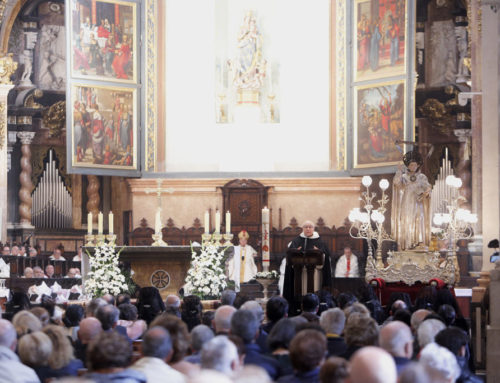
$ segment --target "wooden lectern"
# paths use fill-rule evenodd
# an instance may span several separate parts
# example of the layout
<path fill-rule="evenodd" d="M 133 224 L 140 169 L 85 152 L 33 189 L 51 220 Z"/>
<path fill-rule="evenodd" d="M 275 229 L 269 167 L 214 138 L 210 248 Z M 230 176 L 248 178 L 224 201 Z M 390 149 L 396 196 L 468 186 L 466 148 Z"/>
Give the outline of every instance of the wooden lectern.
<path fill-rule="evenodd" d="M 312 249 L 304 251 L 296 249 L 288 249 L 287 254 L 287 263 L 293 266 L 294 282 L 294 297 L 299 300 L 306 293 L 314 293 L 314 273 L 317 266 L 321 266 L 324 262 L 324 255 L 320 250 Z M 302 292 L 302 273 L 304 266 L 307 271 L 307 292 Z"/>

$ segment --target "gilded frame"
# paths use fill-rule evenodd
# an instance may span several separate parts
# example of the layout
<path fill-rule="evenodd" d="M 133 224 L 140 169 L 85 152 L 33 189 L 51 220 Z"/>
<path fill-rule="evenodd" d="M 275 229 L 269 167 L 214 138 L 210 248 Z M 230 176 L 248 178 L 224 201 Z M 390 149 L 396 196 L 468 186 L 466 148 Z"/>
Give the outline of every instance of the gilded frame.
<path fill-rule="evenodd" d="M 67 156 L 70 160 L 73 172 L 77 173 L 76 169 L 92 169 L 101 170 L 114 171 L 118 170 L 132 172 L 138 172 L 140 160 L 139 156 L 138 111 L 138 92 L 136 88 L 115 86 L 93 85 L 82 83 L 72 83 L 69 94 L 71 109 L 68 110 L 68 119 L 71 129 L 68 136 L 70 150 Z M 91 117 L 90 126 L 86 127 L 77 122 L 84 120 L 82 116 L 83 101 L 88 99 L 95 96 L 95 105 L 104 105 L 106 109 L 90 107 L 88 112 Z M 92 162 L 80 160 L 89 157 L 90 151 Z M 81 143 L 84 135 L 86 140 L 83 150 Z M 120 121 L 118 126 L 114 125 L 116 121 Z M 78 121 L 74 119 L 78 112 Z M 79 129 L 75 129 L 77 125 L 81 125 Z M 95 140 L 90 134 L 97 136 Z M 90 132 L 82 132 L 89 129 L 90 127 Z M 130 117 L 130 108 L 133 112 Z"/>
<path fill-rule="evenodd" d="M 408 0 L 396 0 L 382 16 L 373 14 L 374 5 L 381 0 L 355 0 L 353 7 L 353 19 L 352 37 L 353 45 L 353 60 L 352 65 L 355 82 L 398 76 L 406 73 L 408 50 Z M 391 41 L 391 34 L 397 37 Z M 400 36 L 404 37 L 402 42 Z M 379 49 L 373 50 L 375 46 Z"/>
<path fill-rule="evenodd" d="M 401 161 L 401 154 L 394 145 L 394 140 L 407 140 L 407 121 L 406 116 L 408 109 L 407 105 L 406 80 L 394 80 L 354 87 L 353 92 L 354 103 L 353 146 L 353 165 L 355 169 L 392 166 Z"/>
<path fill-rule="evenodd" d="M 68 42 L 70 47 L 68 53 L 71 77 L 76 78 L 103 81 L 120 82 L 135 84 L 139 78 L 138 67 L 139 55 L 138 46 L 138 3 L 131 1 L 109 0 L 96 0 L 96 9 L 90 9 L 90 16 L 84 16 L 80 9 L 75 9 L 74 5 L 81 5 L 80 0 L 71 1 L 67 14 L 69 22 L 68 33 Z M 101 6 L 102 15 L 110 14 L 115 16 L 115 22 L 97 26 L 94 22 L 98 22 L 97 17 L 97 6 Z M 77 34 L 75 28 L 79 28 L 81 32 Z M 125 10 L 128 17 L 122 17 Z M 102 24 L 108 18 L 100 19 Z M 94 20 L 90 26 L 90 17 Z M 95 71 L 92 75 L 86 71 Z M 84 19 L 89 22 L 79 22 Z M 118 19 L 118 29 L 116 23 Z"/>

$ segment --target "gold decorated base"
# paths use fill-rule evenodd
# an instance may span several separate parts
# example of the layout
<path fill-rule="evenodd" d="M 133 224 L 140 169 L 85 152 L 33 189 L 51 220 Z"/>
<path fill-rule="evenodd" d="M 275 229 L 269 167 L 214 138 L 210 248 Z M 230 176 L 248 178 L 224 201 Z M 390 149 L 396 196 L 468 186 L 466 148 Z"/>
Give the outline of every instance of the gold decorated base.
<path fill-rule="evenodd" d="M 445 283 L 453 285 L 457 283 L 458 265 L 456 261 L 456 256 L 448 256 L 443 262 L 440 256 L 439 252 L 431 252 L 420 250 L 409 250 L 407 251 L 389 252 L 386 261 L 388 266 L 382 267 L 372 260 L 367 260 L 365 279 L 368 282 L 375 278 L 382 278 L 386 283 L 403 282 L 410 286 L 418 282 L 426 283 L 435 278 L 443 280 Z"/>

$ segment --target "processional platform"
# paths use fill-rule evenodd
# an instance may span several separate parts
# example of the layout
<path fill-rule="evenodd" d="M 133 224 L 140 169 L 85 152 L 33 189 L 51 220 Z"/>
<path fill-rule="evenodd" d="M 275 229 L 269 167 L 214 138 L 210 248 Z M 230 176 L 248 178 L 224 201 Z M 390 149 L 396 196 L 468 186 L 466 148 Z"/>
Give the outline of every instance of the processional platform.
<path fill-rule="evenodd" d="M 439 252 L 433 252 L 425 250 L 409 250 L 405 251 L 387 251 L 386 263 L 381 267 L 377 267 L 374 257 L 368 257 L 366 267 L 365 279 L 368 283 L 374 279 L 380 278 L 387 283 L 395 283 L 402 282 L 409 286 L 411 286 L 419 282 L 426 284 L 435 279 L 439 279 L 449 285 L 455 285 L 459 280 L 459 270 L 456 257 L 452 256 L 442 259 Z"/>

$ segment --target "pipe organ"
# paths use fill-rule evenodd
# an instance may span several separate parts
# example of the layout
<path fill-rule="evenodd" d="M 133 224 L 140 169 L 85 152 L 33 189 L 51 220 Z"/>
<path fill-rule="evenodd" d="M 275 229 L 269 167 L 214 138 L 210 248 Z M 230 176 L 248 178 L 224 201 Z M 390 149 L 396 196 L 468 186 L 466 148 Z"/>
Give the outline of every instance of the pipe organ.
<path fill-rule="evenodd" d="M 33 204 L 32 209 L 32 224 L 37 228 L 54 228 L 56 229 L 72 227 L 72 198 L 63 181 L 56 166 L 56 162 L 54 158 L 54 151 L 50 148 L 49 155 L 49 159 L 41 176 L 40 181 L 32 195 Z"/>
<path fill-rule="evenodd" d="M 434 213 L 448 213 L 447 205 L 451 202 L 451 200 L 458 196 L 458 189 L 450 186 L 446 184 L 446 178 L 450 175 L 454 175 L 451 162 L 448 158 L 448 150 L 446 147 L 445 153 L 445 157 L 443 158 L 439 173 L 435 182 L 431 195 L 431 217 L 434 217 Z"/>

